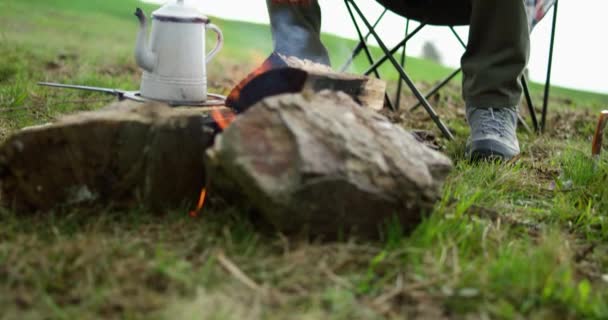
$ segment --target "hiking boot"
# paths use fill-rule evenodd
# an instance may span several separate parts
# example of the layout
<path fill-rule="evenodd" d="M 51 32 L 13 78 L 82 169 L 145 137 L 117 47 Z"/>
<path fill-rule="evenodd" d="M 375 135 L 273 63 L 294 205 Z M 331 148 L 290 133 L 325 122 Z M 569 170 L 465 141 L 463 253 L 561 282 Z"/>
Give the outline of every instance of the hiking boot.
<path fill-rule="evenodd" d="M 516 133 L 517 125 L 517 112 L 516 108 L 481 108 L 467 107 L 466 113 L 468 122 L 471 129 L 471 134 L 467 144 L 467 155 L 470 159 L 475 161 L 482 160 L 509 160 L 520 153 L 519 145 Z"/>

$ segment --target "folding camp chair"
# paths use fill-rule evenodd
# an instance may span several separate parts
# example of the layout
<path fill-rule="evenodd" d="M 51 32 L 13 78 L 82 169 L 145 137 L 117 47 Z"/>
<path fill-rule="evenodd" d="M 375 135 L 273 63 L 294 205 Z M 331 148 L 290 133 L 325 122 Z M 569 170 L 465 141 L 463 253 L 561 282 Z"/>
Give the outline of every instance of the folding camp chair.
<path fill-rule="evenodd" d="M 469 24 L 470 14 L 460 1 L 445 1 L 452 7 L 432 13 L 423 11 L 419 7 L 408 5 L 408 0 L 376 0 L 386 8 L 372 25 L 354 0 L 344 0 L 345 4 L 358 35 L 359 43 L 342 69 L 347 70 L 357 56 L 363 51 L 371 67 L 364 73 L 368 75 L 373 74 L 380 79 L 379 68 L 388 60 L 399 74 L 399 78 L 395 103 L 387 99 L 388 106 L 395 111 L 399 107 L 403 82 L 407 85 L 419 102 L 412 109 L 422 106 L 446 138 L 453 139 L 453 135 L 427 100 L 434 95 L 450 81 L 460 73 L 461 69 L 456 70 L 443 80 L 438 83 L 426 94 L 421 93 L 405 70 L 406 48 L 408 42 L 427 25 L 447 26 L 465 49 L 466 44 L 454 29 L 455 26 L 464 26 Z M 557 16 L 558 0 L 526 0 L 529 22 L 531 29 L 542 19 L 549 10 L 553 8 L 553 17 L 547 75 L 545 84 L 541 123 L 539 124 L 533 104 L 525 74 L 521 80 L 528 108 L 535 131 L 539 132 L 543 131 L 545 127 L 548 108 Z M 406 19 L 405 38 L 390 50 L 376 30 L 377 27 L 388 11 L 392 11 Z M 368 40 L 371 35 L 385 55 L 375 61 L 368 45 Z M 411 33 L 409 26 L 411 19 L 420 23 Z M 368 31 L 365 36 L 356 17 L 358 17 Z M 393 56 L 401 50 L 400 62 Z M 520 116 L 520 121 L 526 124 Z"/>

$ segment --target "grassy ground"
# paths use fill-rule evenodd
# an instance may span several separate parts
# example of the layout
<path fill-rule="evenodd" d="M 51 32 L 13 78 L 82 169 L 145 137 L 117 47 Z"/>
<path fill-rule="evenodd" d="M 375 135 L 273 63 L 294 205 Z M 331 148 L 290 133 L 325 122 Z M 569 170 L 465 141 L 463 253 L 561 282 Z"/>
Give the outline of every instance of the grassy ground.
<path fill-rule="evenodd" d="M 457 85 L 452 86 L 433 102 L 457 135 L 457 142 L 438 141 L 457 164 L 445 186 L 443 198 L 431 216 L 409 236 L 394 228 L 383 241 L 367 242 L 353 240 L 335 243 L 317 243 L 258 233 L 248 218 L 214 198 L 201 218 L 189 219 L 185 209 L 154 216 L 142 209 L 123 212 L 100 209 L 21 215 L 0 208 L 0 319 L 170 318 L 199 319 L 324 319 L 443 318 L 466 319 L 608 319 L 608 191 L 608 159 L 605 155 L 595 164 L 589 156 L 589 145 L 597 111 L 608 104 L 608 96 L 556 88 L 548 132 L 541 137 L 520 133 L 523 155 L 516 163 L 471 165 L 462 157 L 467 131 Z M 50 121 L 62 114 L 98 108 L 112 99 L 97 94 L 36 88 L 38 79 L 135 89 L 140 78 L 132 57 L 137 22 L 131 14 L 136 4 L 133 0 L 3 0 L 0 4 L 0 138 L 24 126 Z M 267 27 L 217 20 L 229 39 L 224 52 L 211 69 L 211 83 L 216 91 L 226 91 L 254 65 L 260 62 L 271 46 Z M 409 62 L 414 77 L 430 83 L 449 70 L 426 61 L 413 59 Z M 408 128 L 433 129 L 425 114 L 420 111 L 388 115 Z M 354 43 L 326 36 L 335 61 L 343 61 Z"/>

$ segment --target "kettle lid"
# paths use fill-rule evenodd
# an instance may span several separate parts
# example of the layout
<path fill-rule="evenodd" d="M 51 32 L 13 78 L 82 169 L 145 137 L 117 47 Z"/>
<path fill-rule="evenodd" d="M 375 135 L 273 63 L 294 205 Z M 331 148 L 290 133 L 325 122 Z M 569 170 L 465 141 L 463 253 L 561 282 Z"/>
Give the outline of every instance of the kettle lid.
<path fill-rule="evenodd" d="M 159 9 L 153 12 L 152 16 L 156 19 L 177 22 L 205 23 L 209 23 L 209 18 L 201 13 L 196 8 L 187 6 L 184 2 L 184 0 L 177 0 L 176 2 L 172 2 L 168 3 Z"/>

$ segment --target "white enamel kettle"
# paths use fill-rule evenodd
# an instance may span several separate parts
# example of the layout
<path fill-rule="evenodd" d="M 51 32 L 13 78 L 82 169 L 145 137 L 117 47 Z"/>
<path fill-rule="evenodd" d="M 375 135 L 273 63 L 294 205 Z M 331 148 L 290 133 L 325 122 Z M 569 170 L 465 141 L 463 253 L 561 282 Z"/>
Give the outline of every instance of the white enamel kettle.
<path fill-rule="evenodd" d="M 223 45 L 223 36 L 221 30 L 195 9 L 185 5 L 183 0 L 178 0 L 161 7 L 152 14 L 153 23 L 149 44 L 147 20 L 142 10 L 138 8 L 135 14 L 140 20 L 140 28 L 136 45 L 136 62 L 144 71 L 141 83 L 140 93 L 143 98 L 163 101 L 173 104 L 198 104 L 207 100 L 207 78 L 206 65 L 221 49 Z M 205 37 L 207 28 L 213 30 L 217 35 L 217 45 L 210 53 L 206 54 L 206 41 Z"/>

